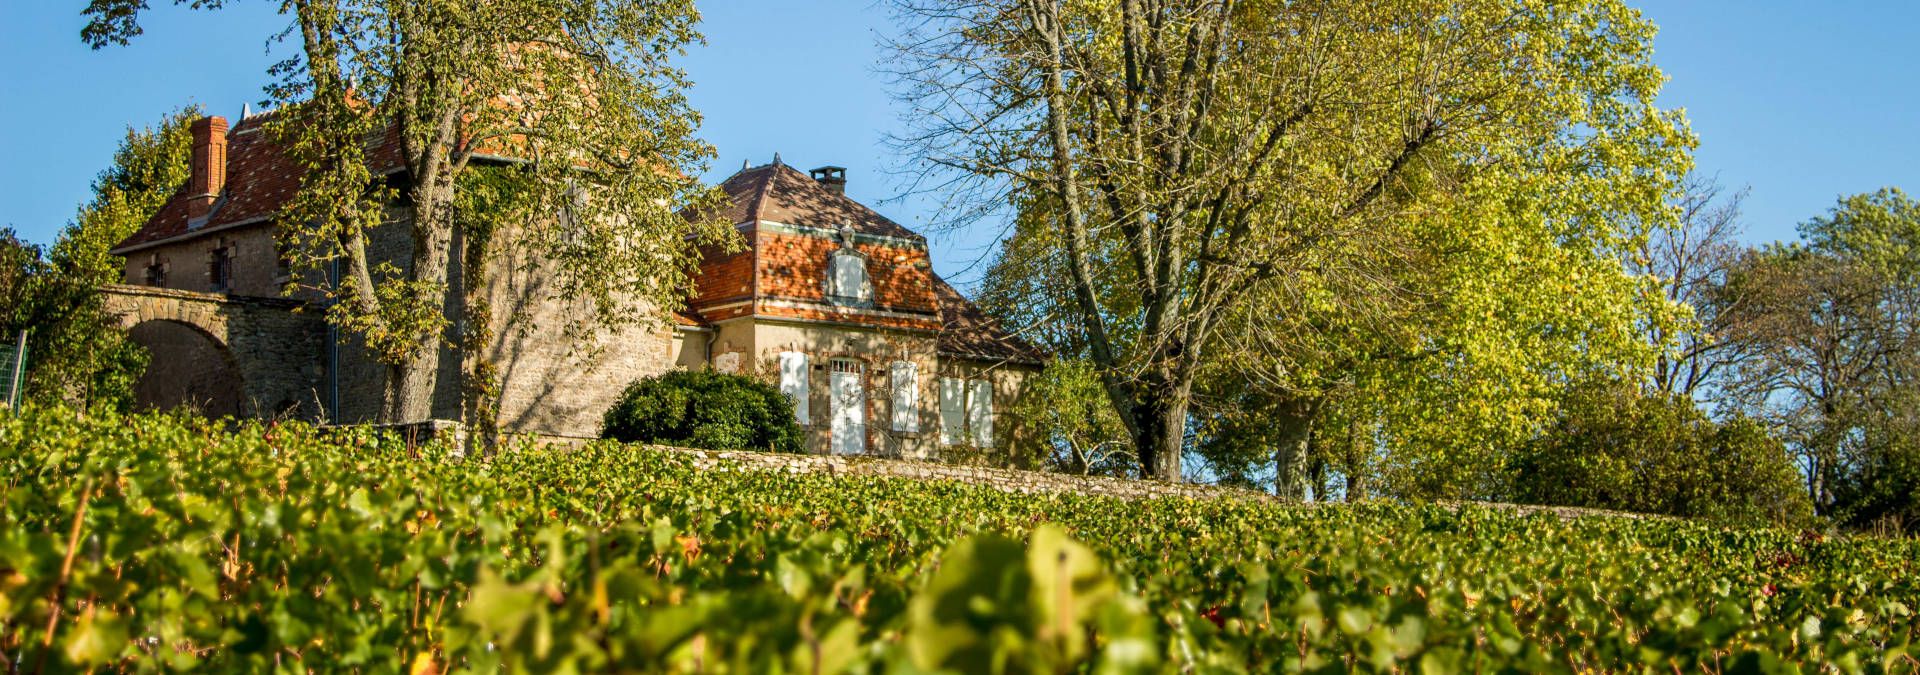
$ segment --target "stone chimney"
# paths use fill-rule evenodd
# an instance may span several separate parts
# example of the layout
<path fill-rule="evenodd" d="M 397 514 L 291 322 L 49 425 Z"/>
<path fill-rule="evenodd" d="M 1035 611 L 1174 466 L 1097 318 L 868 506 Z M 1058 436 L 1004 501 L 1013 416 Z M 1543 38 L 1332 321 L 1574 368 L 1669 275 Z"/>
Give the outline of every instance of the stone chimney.
<path fill-rule="evenodd" d="M 187 194 L 189 223 L 193 224 L 207 217 L 224 188 L 227 167 L 228 123 L 224 117 L 213 116 L 199 119 L 191 125 L 192 141 L 191 170 Z"/>
<path fill-rule="evenodd" d="M 847 181 L 844 167 L 832 166 L 824 166 L 810 170 L 810 176 L 824 188 L 836 194 L 844 194 Z"/>

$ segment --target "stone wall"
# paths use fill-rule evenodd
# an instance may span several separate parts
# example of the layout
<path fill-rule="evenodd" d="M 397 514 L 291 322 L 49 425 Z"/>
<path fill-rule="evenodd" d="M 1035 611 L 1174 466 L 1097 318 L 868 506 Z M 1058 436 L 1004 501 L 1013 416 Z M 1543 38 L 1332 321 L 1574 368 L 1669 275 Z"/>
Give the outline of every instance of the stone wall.
<path fill-rule="evenodd" d="M 1201 499 L 1237 499 L 1277 501 L 1273 495 L 1247 490 L 1227 487 L 1074 475 L 889 458 L 764 453 L 748 451 L 719 451 L 649 446 L 658 451 L 684 454 L 692 457 L 695 465 L 704 470 L 778 471 L 792 473 L 824 473 L 837 476 L 872 476 L 934 481 L 957 481 L 1020 494 L 1085 494 L 1130 499 L 1173 497 Z"/>
<path fill-rule="evenodd" d="M 1075 475 L 889 458 L 783 454 L 748 451 L 718 451 L 648 445 L 648 449 L 691 456 L 696 467 L 705 470 L 774 471 L 792 473 L 823 473 L 835 476 L 869 476 L 934 481 L 956 481 L 1018 494 L 1070 494 L 1097 495 L 1131 500 L 1163 498 L 1230 499 L 1280 503 L 1284 500 L 1268 493 L 1232 487 Z M 1462 508 L 1486 508 L 1523 516 L 1548 515 L 1567 520 L 1590 517 L 1671 520 L 1668 516 L 1582 508 L 1484 502 L 1440 501 L 1436 505 L 1456 511 Z M 1290 504 L 1297 509 L 1341 505 L 1337 503 L 1304 502 Z"/>
<path fill-rule="evenodd" d="M 271 225 L 262 222 L 207 232 L 202 236 L 166 241 L 128 253 L 124 258 L 124 284 L 205 293 L 224 293 L 254 297 L 277 297 L 288 279 L 278 251 Z M 214 286 L 212 263 L 216 248 L 229 255 L 231 277 L 224 288 Z M 147 286 L 147 267 L 156 265 L 165 272 L 159 286 Z"/>
<path fill-rule="evenodd" d="M 764 471 L 797 474 L 822 473 L 831 476 L 853 476 L 960 482 L 1018 494 L 1070 494 L 1102 496 L 1131 500 L 1167 498 L 1244 500 L 1277 503 L 1285 502 L 1271 493 L 1233 487 L 1088 476 L 895 458 L 775 453 L 741 450 L 708 450 L 659 445 L 639 445 L 642 450 L 688 456 L 696 468 L 709 471 Z M 1468 501 L 1438 501 L 1433 504 L 1454 511 L 1464 508 L 1485 508 L 1522 516 L 1547 515 L 1567 520 L 1590 517 L 1648 520 L 1677 520 L 1668 516 L 1584 508 Z M 410 424 L 361 426 L 399 435 L 410 444 L 422 444 L 436 440 L 458 444 L 465 440 L 463 428 L 456 422 L 437 420 Z M 597 441 L 588 438 L 528 435 L 522 434 L 516 440 L 540 449 L 569 450 Z M 1291 502 L 1293 508 L 1314 508 L 1344 504 L 1321 502 Z"/>
<path fill-rule="evenodd" d="M 150 350 L 158 367 L 150 368 L 136 389 L 162 393 L 158 399 L 142 402 L 155 407 L 198 401 L 215 404 L 214 414 L 231 413 L 252 417 L 292 417 L 322 420 L 325 325 L 317 312 L 295 300 L 238 296 L 116 284 L 102 289 L 104 307 L 135 340 Z M 198 372 L 209 377 L 200 387 L 239 387 L 237 392 L 194 391 L 192 387 L 172 391 L 166 386 L 183 384 L 164 380 Z M 231 364 L 229 374 L 209 371 Z"/>

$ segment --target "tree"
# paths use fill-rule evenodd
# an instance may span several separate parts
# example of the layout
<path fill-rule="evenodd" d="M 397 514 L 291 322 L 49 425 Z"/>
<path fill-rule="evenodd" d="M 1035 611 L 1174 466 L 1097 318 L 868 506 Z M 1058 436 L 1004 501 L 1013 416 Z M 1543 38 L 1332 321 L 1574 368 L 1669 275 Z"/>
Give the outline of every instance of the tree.
<path fill-rule="evenodd" d="M 196 106 L 167 113 L 156 126 L 127 130 L 109 166 L 92 182 L 93 194 L 47 252 L 15 242 L 11 249 L 23 257 L 9 268 L 25 274 L 6 294 L 13 300 L 8 327 L 30 329 L 29 364 L 25 385 L 28 396 L 40 400 L 124 410 L 132 404 L 133 385 L 145 367 L 147 355 L 104 312 L 99 291 L 103 285 L 121 282 L 124 273 L 121 260 L 107 252 L 143 225 L 175 192 L 188 175 L 191 151 L 190 123 L 202 114 Z M 25 264 L 26 256 L 39 261 Z"/>
<path fill-rule="evenodd" d="M 1602 383 L 1578 389 L 1563 409 L 1556 423 L 1520 451 L 1514 461 L 1509 500 L 1526 503 L 1597 508 L 1692 517 L 1750 526 L 1797 526 L 1805 523 L 1813 513 L 1786 448 L 1755 420 L 1738 416 L 1720 423 L 1707 419 L 1691 399 L 1664 394 L 1644 395 L 1628 383 Z"/>
<path fill-rule="evenodd" d="M 1196 384 L 1212 352 L 1240 336 L 1226 322 L 1252 298 L 1288 297 L 1296 279 L 1317 287 L 1316 270 L 1359 281 L 1406 263 L 1404 222 L 1478 227 L 1467 214 L 1505 226 L 1549 231 L 1573 246 L 1622 236 L 1610 219 L 1625 208 L 1659 220 L 1658 203 L 1691 142 L 1676 116 L 1652 106 L 1661 76 L 1650 61 L 1651 27 L 1619 2 L 1368 3 L 1341 1 L 1302 3 L 1220 0 L 896 0 L 907 27 L 897 41 L 900 89 L 920 127 L 898 140 L 963 200 L 959 215 L 981 215 L 1004 203 L 1018 213 L 1014 233 L 1045 249 L 1053 285 L 1070 290 L 1072 301 L 1064 307 L 1134 445 L 1146 476 L 1178 480 Z M 1262 313 L 1299 324 L 1294 304 Z M 1558 206 L 1538 200 L 1550 191 L 1572 200 Z"/>
<path fill-rule="evenodd" d="M 1724 294 L 1741 299 L 1742 339 L 1757 345 L 1754 357 L 1741 365 L 1733 392 L 1739 409 L 1768 422 L 1789 443 L 1801 461 L 1809 495 L 1823 515 L 1848 516 L 1851 498 L 1887 499 L 1881 480 L 1901 480 L 1920 427 L 1913 414 L 1920 378 L 1920 264 L 1912 256 L 1920 247 L 1920 206 L 1897 189 L 1844 198 L 1827 214 L 1800 225 L 1804 243 L 1769 246 L 1746 255 L 1729 275 Z M 1897 501 L 1872 510 L 1899 512 Z"/>
<path fill-rule="evenodd" d="M 1016 446 L 1015 453 L 1036 461 L 1022 462 L 1064 473 L 1128 477 L 1134 475 L 1137 467 L 1124 428 L 1106 399 L 1097 376 L 1086 361 L 1079 359 L 1053 359 L 1043 371 L 1025 381 L 1023 392 L 1010 414 L 1036 430 L 1034 441 L 1039 447 L 1032 449 Z"/>
<path fill-rule="evenodd" d="M 374 357 L 389 367 L 383 417 L 393 422 L 427 417 L 440 349 L 448 342 L 466 348 L 467 416 L 486 407 L 490 364 L 472 349 L 493 325 L 483 292 L 488 265 L 465 265 L 465 279 L 450 276 L 458 261 L 493 262 L 495 236 L 508 228 L 553 277 L 552 294 L 585 308 L 566 333 L 576 337 L 621 324 L 662 320 L 689 289 L 699 244 L 727 241 L 730 231 L 720 222 L 678 216 L 682 207 L 701 212 L 715 196 L 696 179 L 714 151 L 693 135 L 700 119 L 683 98 L 689 82 L 670 60 L 699 37 L 692 0 L 638 3 L 601 0 L 283 0 L 298 55 L 275 66 L 272 96 L 284 105 L 269 129 L 304 171 L 301 190 L 276 220 L 295 267 L 296 279 L 333 299 L 328 319 L 362 338 Z M 83 38 L 97 48 L 136 37 L 143 0 L 93 0 Z M 408 230 L 408 253 L 389 261 L 369 251 L 369 232 L 397 219 Z M 513 208 L 494 213 L 455 214 L 465 190 L 475 186 L 514 194 Z M 511 167 L 490 179 L 467 179 L 481 166 Z M 194 7 L 217 8 L 232 0 L 190 0 Z M 325 273 L 337 260 L 342 270 L 337 285 Z M 469 335 L 447 335 L 457 319 Z"/>
<path fill-rule="evenodd" d="M 1741 206 L 1748 192 L 1744 189 L 1730 193 L 1713 180 L 1696 174 L 1688 176 L 1675 203 L 1680 211 L 1678 228 L 1654 230 L 1634 248 L 1629 270 L 1658 280 L 1666 307 L 1692 312 L 1682 320 L 1648 321 L 1646 341 L 1662 348 L 1648 386 L 1654 394 L 1692 398 L 1700 395 L 1721 396 L 1712 385 L 1730 375 L 1743 362 L 1750 358 L 1755 347 L 1742 327 L 1735 323 L 1750 318 L 1741 305 L 1743 299 L 1726 284 L 1726 275 L 1747 249 L 1737 241 L 1742 229 L 1739 222 Z"/>

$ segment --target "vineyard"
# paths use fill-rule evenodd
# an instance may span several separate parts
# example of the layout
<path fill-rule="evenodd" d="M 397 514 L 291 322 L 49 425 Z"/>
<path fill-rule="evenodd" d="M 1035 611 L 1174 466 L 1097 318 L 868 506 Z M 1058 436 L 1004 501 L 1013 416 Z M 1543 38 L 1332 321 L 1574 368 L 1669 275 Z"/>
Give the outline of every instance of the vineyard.
<path fill-rule="evenodd" d="M 1023 496 L 962 484 L 693 468 L 678 454 L 601 444 L 570 452 L 508 451 L 482 462 L 361 432 L 325 432 L 295 425 L 223 427 L 179 417 L 83 418 L 64 410 L 28 410 L 0 425 L 0 657 L 8 672 L 120 671 L 603 672 L 1142 672 L 1401 671 L 1916 672 L 1911 643 L 1920 626 L 1920 542 L 1714 528 L 1684 522 L 1527 517 L 1485 509 L 1392 505 L 1304 508 L 1237 500 L 1132 502 L 1069 495 Z"/>

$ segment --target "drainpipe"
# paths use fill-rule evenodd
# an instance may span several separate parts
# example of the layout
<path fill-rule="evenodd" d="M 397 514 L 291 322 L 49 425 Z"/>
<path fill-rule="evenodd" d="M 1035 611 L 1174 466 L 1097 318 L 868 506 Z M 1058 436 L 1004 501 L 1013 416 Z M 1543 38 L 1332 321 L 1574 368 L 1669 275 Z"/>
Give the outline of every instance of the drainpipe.
<path fill-rule="evenodd" d="M 340 423 L 339 402 L 339 332 L 337 326 L 331 321 L 327 321 L 328 349 L 328 409 L 326 413 L 329 422 L 336 425 Z M 329 273 L 333 287 L 337 290 L 340 279 L 339 260 L 335 257 L 329 264 Z"/>

